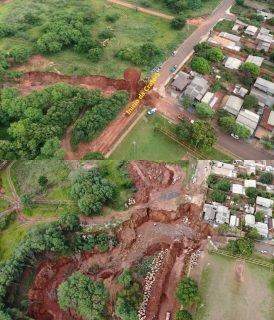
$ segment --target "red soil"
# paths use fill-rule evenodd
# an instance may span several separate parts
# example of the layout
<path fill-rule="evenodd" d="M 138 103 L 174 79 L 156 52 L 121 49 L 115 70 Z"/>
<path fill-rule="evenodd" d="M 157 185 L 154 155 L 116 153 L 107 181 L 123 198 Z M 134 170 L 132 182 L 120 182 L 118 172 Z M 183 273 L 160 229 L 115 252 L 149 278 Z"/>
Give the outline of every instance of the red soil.
<path fill-rule="evenodd" d="M 175 299 L 167 289 L 173 278 L 177 282 L 184 272 L 184 264 L 174 277 L 173 267 L 178 257 L 183 261 L 194 251 L 200 247 L 201 241 L 211 234 L 210 230 L 202 221 L 200 213 L 202 209 L 195 204 L 186 203 L 185 191 L 182 187 L 182 181 L 179 177 L 184 178 L 184 174 L 180 166 L 151 163 L 144 161 L 138 161 L 130 164 L 129 169 L 130 174 L 138 190 L 136 196 L 137 204 L 128 211 L 130 218 L 115 231 L 120 244 L 106 253 L 101 253 L 97 251 L 87 252 L 68 258 L 47 258 L 38 267 L 35 280 L 29 292 L 29 315 L 35 319 L 44 320 L 61 320 L 68 319 L 83 320 L 71 310 L 65 312 L 59 309 L 56 293 L 58 286 L 73 272 L 80 270 L 93 279 L 103 281 L 110 292 L 109 313 L 112 319 L 116 319 L 113 314 L 115 297 L 119 287 L 116 282 L 116 276 L 120 274 L 124 268 L 128 268 L 137 264 L 142 258 L 156 254 L 161 250 L 167 249 L 163 265 L 155 274 L 156 281 L 153 285 L 146 310 L 146 320 L 162 319 L 161 303 L 171 311 L 177 307 Z M 98 270 L 92 272 L 91 266 L 99 265 Z M 95 223 L 96 219 L 87 222 Z M 187 217 L 189 222 L 183 222 Z M 103 216 L 98 222 L 102 223 Z M 108 221 L 107 215 L 104 221 Z"/>

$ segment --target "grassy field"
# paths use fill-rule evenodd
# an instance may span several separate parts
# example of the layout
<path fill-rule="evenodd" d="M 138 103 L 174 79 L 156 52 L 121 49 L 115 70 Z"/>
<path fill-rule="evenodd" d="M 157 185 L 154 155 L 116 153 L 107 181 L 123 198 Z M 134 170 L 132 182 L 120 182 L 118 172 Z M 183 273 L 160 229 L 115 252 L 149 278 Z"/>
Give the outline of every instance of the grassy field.
<path fill-rule="evenodd" d="M 96 38 L 101 31 L 111 27 L 114 30 L 115 36 L 104 49 L 104 55 L 102 59 L 99 63 L 93 63 L 83 56 L 74 52 L 73 50 L 66 50 L 60 53 L 54 55 L 48 56 L 49 60 L 55 63 L 55 67 L 50 67 L 49 71 L 58 69 L 61 72 L 67 74 L 75 74 L 80 75 L 95 74 L 104 75 L 112 77 L 121 77 L 125 69 L 133 65 L 115 58 L 115 54 L 122 48 L 134 46 L 153 41 L 164 53 L 166 57 L 186 38 L 192 33 L 195 27 L 192 26 L 186 27 L 182 30 L 178 31 L 171 29 L 169 22 L 157 17 L 150 16 L 132 10 L 115 5 L 110 5 L 106 0 L 94 0 L 92 1 L 84 0 L 82 4 L 89 4 L 96 12 L 96 20 L 92 26 L 91 31 L 93 36 Z M 0 39 L 0 48 L 8 49 L 14 45 L 20 43 L 33 48 L 33 43 L 40 33 L 41 26 L 26 30 L 21 38 L 12 38 Z M 3 21 L 7 14 L 12 11 L 14 7 L 19 5 L 18 0 L 15 0 L 10 3 L 5 5 L 0 5 L 0 22 Z M 116 13 L 121 17 L 114 23 L 108 23 L 105 19 L 106 15 Z M 145 67 L 141 70 L 145 72 L 149 69 Z M 24 0 L 24 2 L 30 4 L 30 0 Z"/>
<path fill-rule="evenodd" d="M 4 199 L 1 199 L 0 197 L 0 212 L 3 211 L 9 207 L 9 202 Z"/>
<path fill-rule="evenodd" d="M 19 196 L 26 193 L 39 194 L 40 192 L 40 188 L 38 180 L 41 175 L 45 176 L 48 180 L 48 186 L 46 198 L 50 200 L 69 200 L 69 189 L 70 181 L 68 177 L 70 171 L 67 165 L 64 161 L 52 160 L 43 161 L 42 159 L 37 161 L 18 161 L 14 163 L 11 169 L 11 174 L 13 182 L 19 195 Z"/>
<path fill-rule="evenodd" d="M 155 132 L 154 127 L 156 123 L 161 122 L 165 122 L 166 120 L 157 116 L 151 117 L 143 116 L 133 129 L 118 147 L 110 157 L 112 159 L 123 159 L 127 160 L 138 159 L 143 159 L 157 161 L 157 160 L 170 161 L 175 161 L 182 158 L 186 154 L 186 150 L 185 150 L 177 143 L 172 141 L 161 133 Z"/>
<path fill-rule="evenodd" d="M 140 159 L 144 159 L 156 161 L 158 160 L 169 161 L 175 161 L 183 158 L 187 151 L 180 145 L 163 134 L 154 130 L 155 126 L 160 126 L 172 131 L 174 130 L 174 125 L 169 123 L 166 119 L 157 115 L 152 117 L 145 116 L 139 120 L 139 121 L 132 130 L 112 154 L 111 153 L 110 159 L 123 159 L 127 160 Z M 214 148 L 211 150 L 206 152 L 205 155 L 208 159 L 223 160 L 230 160 L 231 158 Z"/>
<path fill-rule="evenodd" d="M 160 11 L 164 13 L 171 14 L 175 14 L 167 7 L 166 7 L 162 0 L 124 0 L 127 2 L 135 4 L 141 6 Z M 197 17 L 207 15 L 211 13 L 217 6 L 221 1 L 222 0 L 206 0 L 208 1 L 203 1 L 203 7 L 197 10 L 185 10 L 184 12 L 187 16 L 192 17 Z M 145 1 L 148 5 L 149 6 L 144 6 L 143 4 Z"/>
<path fill-rule="evenodd" d="M 23 238 L 30 226 L 22 225 L 18 222 L 14 221 L 16 222 L 11 223 L 7 229 L 1 232 L 0 233 L 0 261 L 6 260 L 6 259 L 10 258 L 12 254 L 14 249 L 20 241 Z"/>
<path fill-rule="evenodd" d="M 198 309 L 194 320 L 233 320 L 237 319 L 246 320 L 269 320 L 273 319 L 274 304 L 272 299 L 273 295 L 273 288 L 270 287 L 271 279 L 273 279 L 273 273 L 261 267 L 249 263 L 245 263 L 245 269 L 242 282 L 236 281 L 235 266 L 237 260 L 221 256 L 210 254 L 202 272 L 200 284 L 202 297 L 202 305 Z"/>

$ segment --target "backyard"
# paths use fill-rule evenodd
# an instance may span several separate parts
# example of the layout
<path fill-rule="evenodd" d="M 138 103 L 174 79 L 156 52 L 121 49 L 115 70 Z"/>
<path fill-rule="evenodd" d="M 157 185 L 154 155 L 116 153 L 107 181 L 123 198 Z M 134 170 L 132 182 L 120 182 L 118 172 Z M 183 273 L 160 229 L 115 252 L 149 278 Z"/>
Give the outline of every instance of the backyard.
<path fill-rule="evenodd" d="M 200 284 L 202 299 L 202 303 L 198 309 L 194 320 L 233 320 L 237 319 L 246 320 L 271 320 L 273 313 L 273 289 L 270 284 L 273 279 L 273 273 L 269 270 L 253 264 L 245 262 L 240 262 L 235 259 L 230 258 L 213 254 L 208 254 L 203 264 L 204 266 L 201 275 Z M 238 272 L 242 268 L 243 273 Z"/>

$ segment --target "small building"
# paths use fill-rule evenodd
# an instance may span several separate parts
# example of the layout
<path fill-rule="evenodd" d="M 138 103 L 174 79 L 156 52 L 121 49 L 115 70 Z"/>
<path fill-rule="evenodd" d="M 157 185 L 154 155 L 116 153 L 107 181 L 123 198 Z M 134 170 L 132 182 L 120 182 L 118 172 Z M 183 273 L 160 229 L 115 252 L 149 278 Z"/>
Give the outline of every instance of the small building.
<path fill-rule="evenodd" d="M 256 80 L 255 84 L 254 82 L 254 87 L 270 95 L 274 95 L 274 83 L 272 82 L 259 77 Z M 270 107 L 272 107 L 271 105 Z"/>
<path fill-rule="evenodd" d="M 212 109 L 214 105 L 215 105 L 218 100 L 218 99 L 213 92 L 209 92 L 209 90 L 204 96 L 201 101 L 202 102 L 208 104 Z"/>
<path fill-rule="evenodd" d="M 176 76 L 174 79 L 173 83 L 172 81 L 171 87 L 177 91 L 178 91 L 182 92 L 186 87 L 189 83 L 189 75 L 187 73 L 180 71 Z"/>
<path fill-rule="evenodd" d="M 257 222 L 255 223 L 255 227 L 260 235 L 265 238 L 269 237 L 268 236 L 268 225 L 267 223 Z"/>
<path fill-rule="evenodd" d="M 256 188 L 256 180 L 251 180 L 248 179 L 244 180 L 244 187 L 247 188 L 251 188 L 249 187 Z"/>
<path fill-rule="evenodd" d="M 270 12 L 268 12 L 261 10 L 257 10 L 257 15 L 259 15 L 263 16 L 265 20 L 268 20 L 273 18 L 274 16 L 274 14 Z"/>
<path fill-rule="evenodd" d="M 259 126 L 256 131 L 255 136 L 256 138 L 261 139 L 265 138 L 266 137 L 271 137 L 274 131 L 274 111 L 271 111 L 269 108 L 265 107 L 263 113 Z"/>
<path fill-rule="evenodd" d="M 222 224 L 226 223 L 229 224 L 230 212 L 229 208 L 225 206 L 221 205 L 218 205 L 217 207 L 217 211 L 215 219 L 218 224 Z"/>
<path fill-rule="evenodd" d="M 238 177 L 237 176 L 237 172 L 234 165 L 233 164 L 225 163 L 218 161 L 212 167 L 212 173 L 218 175 L 227 177 L 232 178 Z"/>
<path fill-rule="evenodd" d="M 245 62 L 249 62 L 254 64 L 258 66 L 258 67 L 262 67 L 261 66 L 264 60 L 264 58 L 262 57 L 257 56 L 249 55 Z"/>
<path fill-rule="evenodd" d="M 254 227 L 255 223 L 255 216 L 251 214 L 246 214 L 245 217 L 245 225 L 247 226 Z"/>
<path fill-rule="evenodd" d="M 250 135 L 252 135 L 257 127 L 259 122 L 260 116 L 253 112 L 245 109 L 245 110 L 240 111 L 240 112 L 236 120 L 236 122 L 246 127 L 250 131 Z"/>
<path fill-rule="evenodd" d="M 203 97 L 208 90 L 210 86 L 208 81 L 202 77 L 200 76 L 195 76 L 191 82 L 186 88 L 183 94 L 185 96 L 187 96 L 194 100 L 201 101 Z"/>
<path fill-rule="evenodd" d="M 253 37 L 257 34 L 258 30 L 258 28 L 254 26 L 250 25 L 248 25 L 248 26 L 244 32 L 249 35 Z"/>
<path fill-rule="evenodd" d="M 266 106 L 271 107 L 274 103 L 274 97 L 269 94 L 266 93 L 260 90 L 255 87 L 253 87 L 250 92 L 250 94 L 255 96 L 258 100 L 259 101 L 259 105 L 262 107 Z"/>
<path fill-rule="evenodd" d="M 245 195 L 245 189 L 242 185 L 238 184 L 232 184 L 231 188 L 231 192 L 234 194 Z"/>
<path fill-rule="evenodd" d="M 235 35 L 230 33 L 224 32 L 220 32 L 219 35 L 221 37 L 227 39 L 236 43 L 240 43 L 241 39 L 241 37 Z"/>
<path fill-rule="evenodd" d="M 232 95 L 230 95 L 224 107 L 225 110 L 234 115 L 237 116 L 240 111 L 243 104 L 244 100 L 236 96 Z"/>
<path fill-rule="evenodd" d="M 203 208 L 204 218 L 205 221 L 212 223 L 213 223 L 215 219 L 218 224 L 229 223 L 229 221 L 230 211 L 228 207 L 221 205 L 217 203 L 209 204 L 205 203 Z"/>
<path fill-rule="evenodd" d="M 225 62 L 225 64 L 224 64 L 226 68 L 228 68 L 232 70 L 238 70 L 240 67 L 242 63 L 243 62 L 239 59 L 232 57 L 228 57 Z"/>
<path fill-rule="evenodd" d="M 238 227 L 239 225 L 239 219 L 236 215 L 232 215 L 231 214 L 230 219 L 229 225 L 232 227 Z"/>
<path fill-rule="evenodd" d="M 235 87 L 233 91 L 234 94 L 241 97 L 242 98 L 244 98 L 248 92 L 248 89 L 245 88 L 239 85 L 235 85 Z"/>
<path fill-rule="evenodd" d="M 258 52 L 259 51 L 263 51 L 268 52 L 270 48 L 271 44 L 272 43 L 261 41 L 260 40 L 256 48 Z"/>
<path fill-rule="evenodd" d="M 261 28 L 257 36 L 257 39 L 263 42 L 265 42 L 271 44 L 273 41 L 273 37 L 270 33 L 270 30 L 269 30 L 265 28 Z"/>
<path fill-rule="evenodd" d="M 256 212 L 261 211 L 265 213 L 268 217 L 272 217 L 272 209 L 274 202 L 272 199 L 265 198 L 263 197 L 259 197 L 259 195 L 256 199 Z"/>

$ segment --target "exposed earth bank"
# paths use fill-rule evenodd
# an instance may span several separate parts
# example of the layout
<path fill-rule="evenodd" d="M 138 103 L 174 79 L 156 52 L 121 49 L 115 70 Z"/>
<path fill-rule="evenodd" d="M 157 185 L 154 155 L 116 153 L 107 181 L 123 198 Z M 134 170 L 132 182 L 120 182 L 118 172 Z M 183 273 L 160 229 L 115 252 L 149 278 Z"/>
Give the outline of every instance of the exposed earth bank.
<path fill-rule="evenodd" d="M 118 229 L 113 230 L 119 241 L 119 245 L 111 248 L 109 252 L 101 253 L 95 250 L 91 252 L 83 252 L 73 256 L 57 258 L 47 255 L 37 268 L 35 279 L 29 291 L 29 315 L 38 320 L 65 320 L 70 319 L 83 320 L 72 310 L 65 312 L 60 309 L 57 300 L 57 287 L 74 272 L 80 270 L 94 280 L 102 280 L 110 292 L 110 299 L 108 307 L 111 319 L 115 319 L 114 310 L 115 297 L 120 288 L 116 281 L 116 277 L 126 268 L 134 267 L 145 257 L 161 255 L 162 261 L 155 270 L 150 292 L 144 292 L 147 301 L 142 304 L 143 308 L 142 312 L 147 320 L 164 319 L 166 311 L 174 311 L 177 306 L 173 291 L 169 290 L 171 282 L 174 290 L 181 276 L 186 272 L 189 258 L 192 253 L 199 249 L 204 239 L 211 234 L 211 229 L 201 220 L 201 208 L 195 204 L 187 202 L 188 197 L 182 183 L 185 178 L 185 174 L 179 165 L 170 165 L 140 161 L 131 162 L 128 169 L 132 179 L 137 189 L 135 196 L 136 204 L 129 209 L 125 214 L 129 214 L 129 218 Z M 142 284 L 143 289 L 148 286 L 145 279 Z M 94 265 L 100 266 L 95 271 Z"/>

